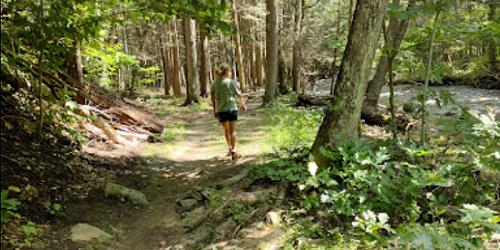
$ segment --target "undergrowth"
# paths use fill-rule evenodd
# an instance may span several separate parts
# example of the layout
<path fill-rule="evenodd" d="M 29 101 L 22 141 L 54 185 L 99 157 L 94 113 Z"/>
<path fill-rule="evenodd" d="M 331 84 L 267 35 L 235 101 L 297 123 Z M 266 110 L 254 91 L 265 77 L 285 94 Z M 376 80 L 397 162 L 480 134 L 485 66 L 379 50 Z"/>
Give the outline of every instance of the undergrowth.
<path fill-rule="evenodd" d="M 279 102 L 265 111 L 266 119 L 269 122 L 264 144 L 271 145 L 275 151 L 279 151 L 283 149 L 306 147 L 311 147 L 323 115 L 323 111 L 320 109 L 314 109 L 298 108 L 290 106 L 291 100 L 296 100 L 296 95 L 288 95 L 280 98 Z"/>
<path fill-rule="evenodd" d="M 499 143 L 500 127 L 493 111 L 480 115 L 473 114 L 464 109 L 462 115 L 454 121 L 435 128 L 438 130 L 430 144 L 424 145 L 412 141 L 398 142 L 384 140 L 347 142 L 334 149 L 323 149 L 323 154 L 331 161 L 327 167 L 318 167 L 308 152 L 320 118 L 318 111 L 294 109 L 279 105 L 269 110 L 272 115 L 279 113 L 267 138 L 279 151 L 269 163 L 251 167 L 252 177 L 256 180 L 265 180 L 271 183 L 287 182 L 291 184 L 288 199 L 287 227 L 293 236 L 287 244 L 290 249 L 294 248 L 302 238 L 316 239 L 317 249 L 337 249 L 341 248 L 358 249 L 476 249 L 484 246 L 493 232 L 500 233 L 498 209 L 500 167 L 498 163 L 500 159 Z"/>

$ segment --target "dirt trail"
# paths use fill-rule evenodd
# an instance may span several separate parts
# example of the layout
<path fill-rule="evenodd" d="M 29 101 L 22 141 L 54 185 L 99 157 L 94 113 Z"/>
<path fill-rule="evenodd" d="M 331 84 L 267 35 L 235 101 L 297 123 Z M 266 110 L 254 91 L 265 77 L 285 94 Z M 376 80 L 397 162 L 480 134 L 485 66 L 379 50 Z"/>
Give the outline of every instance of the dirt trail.
<path fill-rule="evenodd" d="M 60 234 L 62 238 L 53 242 L 52 249 L 75 249 L 82 246 L 65 239 L 69 239 L 69 228 L 78 223 L 87 223 L 98 227 L 112 234 L 114 239 L 101 247 L 105 249 L 158 249 L 162 245 L 172 245 L 179 242 L 185 236 L 182 228 L 168 227 L 164 225 L 180 220 L 179 215 L 176 210 L 176 201 L 184 196 L 188 192 L 198 187 L 212 185 L 237 174 L 244 169 L 244 165 L 260 160 L 263 153 L 261 137 L 264 133 L 265 117 L 262 110 L 258 108 L 258 102 L 249 102 L 249 112 L 240 113 L 238 125 L 238 142 L 237 149 L 244 156 L 237 161 L 232 161 L 226 156 L 227 150 L 222 129 L 209 110 L 200 111 L 185 117 L 186 127 L 173 144 L 159 143 L 140 146 L 136 151 L 145 161 L 144 165 L 134 167 L 117 177 L 116 182 L 144 193 L 150 202 L 149 207 L 135 207 L 129 204 L 113 199 L 106 198 L 98 191 L 88 199 L 76 202 L 66 209 L 66 217 L 61 223 Z"/>

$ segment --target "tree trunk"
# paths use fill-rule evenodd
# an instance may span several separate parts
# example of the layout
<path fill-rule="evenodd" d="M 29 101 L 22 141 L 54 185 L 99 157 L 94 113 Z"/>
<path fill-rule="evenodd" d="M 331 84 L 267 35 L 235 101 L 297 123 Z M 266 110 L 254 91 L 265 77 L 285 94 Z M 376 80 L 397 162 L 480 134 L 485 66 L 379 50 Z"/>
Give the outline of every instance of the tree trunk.
<path fill-rule="evenodd" d="M 82 61 L 81 56 L 80 41 L 76 39 L 73 41 L 74 53 L 67 55 L 66 64 L 68 71 L 69 75 L 79 82 L 79 83 L 83 83 L 83 76 Z"/>
<path fill-rule="evenodd" d="M 186 62 L 187 75 L 186 79 L 187 91 L 186 99 L 183 105 L 189 105 L 194 103 L 198 103 L 199 87 L 199 80 L 197 67 L 198 67 L 197 57 L 196 40 L 196 26 L 195 21 L 187 17 L 183 17 L 184 41 L 185 46 Z"/>
<path fill-rule="evenodd" d="M 124 90 L 128 89 L 128 83 L 126 78 L 128 73 L 130 72 L 130 66 L 127 65 L 124 69 L 121 69 L 120 74 L 121 72 L 121 77 L 120 90 L 122 91 L 126 91 Z M 124 52 L 127 55 L 129 55 L 128 40 L 128 31 L 127 26 L 124 26 L 123 29 L 122 39 Z"/>
<path fill-rule="evenodd" d="M 387 5 L 387 0 L 358 0 L 349 32 L 347 44 L 338 76 L 333 98 L 335 102 L 333 107 L 328 109 L 319 130 L 312 148 L 312 152 L 318 165 L 323 166 L 327 165 L 328 160 L 321 152 L 321 148 L 325 148 L 330 149 L 341 144 L 343 139 L 350 140 L 356 140 L 359 135 L 359 128 L 361 109 L 367 84 L 370 69 L 378 43 L 384 15 Z"/>
<path fill-rule="evenodd" d="M 278 69 L 278 50 L 279 38 L 278 29 L 279 25 L 278 20 L 278 0 L 266 0 L 267 9 L 268 13 L 266 17 L 266 88 L 263 105 L 268 106 L 272 104 L 275 100 L 277 79 Z"/>
<path fill-rule="evenodd" d="M 339 45 L 337 44 L 338 45 L 334 48 L 333 55 L 333 59 L 331 73 L 332 81 L 331 79 L 330 95 L 333 95 L 335 86 L 336 84 L 338 68 L 337 65 L 337 56 L 339 49 Z M 336 33 L 337 38 L 335 39 L 338 41 L 340 36 L 340 32 L 341 12 L 342 3 L 343 2 L 339 1 L 337 14 Z"/>
<path fill-rule="evenodd" d="M 200 66 L 200 94 L 203 98 L 208 96 L 208 92 L 209 72 L 208 65 L 209 67 L 208 59 L 209 57 L 208 38 L 203 30 L 201 28 L 199 29 L 200 35 L 200 61 L 201 59 Z"/>
<path fill-rule="evenodd" d="M 170 95 L 170 87 L 171 89 L 169 75 L 171 70 L 170 69 L 169 65 L 168 52 L 167 46 L 164 44 L 165 39 L 164 35 L 162 35 L 159 40 L 160 46 L 162 70 L 163 72 L 163 77 L 164 85 L 163 83 L 164 91 L 164 95 L 166 96 Z"/>
<path fill-rule="evenodd" d="M 292 64 L 293 64 L 292 69 L 292 88 L 296 93 L 300 92 L 300 81 L 301 63 L 301 59 L 300 42 L 299 44 L 301 33 L 302 11 L 303 6 L 302 5 L 302 0 L 295 0 L 295 15 L 294 32 L 295 34 L 293 47 Z"/>
<path fill-rule="evenodd" d="M 236 0 L 232 0 L 232 7 L 233 21 L 236 28 L 236 33 L 234 36 L 235 43 L 236 65 L 237 70 L 238 81 L 240 84 L 240 91 L 245 92 L 247 83 L 246 80 L 245 69 L 242 51 L 241 44 L 241 40 L 238 13 L 238 11 L 236 7 Z"/>
<path fill-rule="evenodd" d="M 363 112 L 370 113 L 374 113 L 377 111 L 379 98 L 382 88 L 385 83 L 385 77 L 389 69 L 389 66 L 393 61 L 407 30 L 409 22 L 409 18 L 407 17 L 401 19 L 397 16 L 391 16 L 387 32 L 387 43 L 384 42 L 383 53 L 380 57 L 376 72 L 371 81 L 369 81 L 365 100 L 363 106 Z M 409 10 L 415 5 L 415 0 L 410 0 L 406 9 Z M 400 0 L 394 0 L 394 4 L 400 4 Z M 389 58 L 385 51 L 389 51 L 391 56 Z"/>
<path fill-rule="evenodd" d="M 239 17 L 240 19 L 240 29 L 242 36 L 240 36 L 242 40 L 242 50 L 245 60 L 244 60 L 246 76 L 246 85 L 247 89 L 255 88 L 255 78 L 256 80 L 255 71 L 255 62 L 254 45 L 254 41 L 246 37 L 250 37 L 252 33 L 252 27 L 253 21 L 245 17 L 248 11 L 246 10 L 248 7 L 246 0 L 241 0 L 240 2 L 243 6 L 240 11 Z"/>
<path fill-rule="evenodd" d="M 263 56 L 262 41 L 260 38 L 262 36 L 256 32 L 257 39 L 256 46 L 256 54 L 255 67 L 257 82 L 257 86 L 262 87 L 264 86 L 263 65 L 262 64 L 263 60 Z"/>
<path fill-rule="evenodd" d="M 146 37 L 149 31 L 149 26 L 147 21 L 145 24 L 144 32 L 139 26 L 138 30 L 138 34 L 140 35 L 138 43 L 139 44 L 138 53 L 140 55 L 142 55 L 143 51 L 143 49 L 146 39 L 141 39 L 145 37 Z M 128 95 L 131 96 L 134 94 L 135 85 L 135 81 L 139 72 L 137 68 L 135 66 L 132 70 L 131 77 L 131 81 L 128 87 Z M 145 62 L 139 58 L 139 67 L 143 67 L 145 64 Z"/>
<path fill-rule="evenodd" d="M 348 23 L 351 24 L 353 16 L 353 7 L 354 3 L 352 2 L 355 0 L 349 0 L 349 12 Z"/>
<path fill-rule="evenodd" d="M 173 33 L 172 37 L 174 46 L 171 47 L 171 52 L 173 55 L 173 71 L 172 84 L 174 95 L 180 95 L 181 93 L 181 76 L 180 55 L 180 47 L 179 40 L 177 32 L 177 21 L 175 17 L 173 17 L 172 24 L 172 29 Z"/>
<path fill-rule="evenodd" d="M 489 41 L 488 50 L 488 55 L 490 72 L 495 73 L 496 73 L 498 69 L 497 66 L 497 55 L 496 44 L 493 38 Z M 488 20 L 492 22 L 494 22 L 496 17 L 496 7 L 498 4 L 497 0 L 490 0 L 489 5 Z"/>
<path fill-rule="evenodd" d="M 285 61 L 283 49 L 279 49 L 278 56 L 279 54 L 278 63 L 278 74 L 279 90 L 279 94 L 283 94 L 284 95 L 289 93 L 290 91 L 288 84 L 287 69 L 285 63 Z"/>

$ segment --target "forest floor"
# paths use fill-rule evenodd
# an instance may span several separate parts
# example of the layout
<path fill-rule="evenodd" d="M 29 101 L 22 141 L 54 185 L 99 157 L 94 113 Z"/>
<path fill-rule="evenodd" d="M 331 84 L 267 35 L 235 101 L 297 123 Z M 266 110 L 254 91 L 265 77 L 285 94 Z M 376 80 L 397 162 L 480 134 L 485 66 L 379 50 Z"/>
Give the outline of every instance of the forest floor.
<path fill-rule="evenodd" d="M 226 156 L 227 150 L 222 129 L 214 117 L 205 98 L 200 105 L 193 107 L 178 107 L 183 98 L 171 98 L 149 104 L 150 108 L 163 117 L 167 118 L 167 129 L 163 136 L 166 141 L 159 143 L 145 143 L 132 148 L 127 148 L 101 153 L 105 157 L 134 157 L 140 159 L 135 164 L 119 170 L 112 182 L 137 190 L 145 194 L 149 202 L 148 206 L 138 206 L 109 197 L 105 197 L 102 190 L 95 190 L 86 200 L 78 200 L 65 207 L 65 215 L 43 234 L 43 249 L 201 249 L 220 239 L 230 249 L 256 249 L 264 242 L 269 242 L 285 236 L 284 232 L 267 224 L 250 224 L 248 221 L 238 225 L 237 230 L 246 231 L 245 240 L 240 240 L 237 244 L 226 239 L 233 237 L 216 237 L 225 228 L 220 225 L 206 225 L 190 229 L 183 228 L 182 224 L 188 214 L 180 209 L 178 202 L 193 193 L 202 190 L 210 190 L 215 193 L 216 185 L 245 171 L 248 166 L 266 161 L 266 155 L 273 151 L 264 139 L 271 123 L 267 118 L 265 110 L 259 107 L 261 100 L 261 94 L 251 94 L 248 98 L 249 112 L 240 112 L 238 124 L 238 150 L 244 156 L 236 161 L 232 161 Z M 110 234 L 109 238 L 87 243 L 76 243 L 71 240 L 71 228 L 80 223 L 86 223 L 97 227 Z M 486 102 L 496 108 L 498 104 L 498 95 L 494 94 L 492 100 L 483 98 L 481 93 L 472 94 L 472 98 L 459 99 L 473 106 Z M 398 88 L 397 98 L 403 103 L 410 94 L 404 87 Z M 239 187 L 225 189 L 226 195 L 231 196 L 244 191 Z M 178 243 L 189 247 L 175 248 Z M 387 101 L 383 92 L 382 105 Z M 144 102 L 152 101 L 151 97 Z M 202 207 L 210 207 L 205 203 Z"/>
<path fill-rule="evenodd" d="M 169 227 L 165 225 L 174 223 L 181 220 L 179 216 L 177 201 L 193 190 L 211 186 L 239 173 L 249 164 L 263 160 L 266 148 L 259 139 L 264 134 L 265 118 L 263 109 L 259 109 L 260 100 L 259 96 L 250 96 L 249 111 L 240 113 L 238 124 L 238 151 L 243 155 L 239 160 L 233 161 L 228 157 L 222 128 L 216 120 L 208 106 L 201 104 L 197 111 L 175 107 L 179 111 L 171 116 L 167 127 L 174 131 L 170 134 L 171 140 L 163 143 L 146 143 L 131 149 L 127 148 L 112 152 L 104 152 L 103 155 L 109 157 L 140 157 L 139 164 L 123 170 L 113 182 L 138 190 L 146 195 L 150 204 L 146 207 L 140 207 L 111 198 L 107 198 L 99 191 L 94 192 L 88 199 L 74 202 L 65 209 L 65 217 L 48 234 L 44 246 L 53 249 L 77 249 L 83 247 L 90 249 L 157 249 L 178 243 L 181 239 L 189 237 L 181 227 Z M 97 227 L 112 235 L 112 240 L 102 244 L 78 244 L 70 240 L 70 228 L 79 223 L 86 223 Z M 183 100 L 174 99 L 163 105 L 156 105 L 155 110 L 159 113 L 169 113 L 167 106 Z"/>

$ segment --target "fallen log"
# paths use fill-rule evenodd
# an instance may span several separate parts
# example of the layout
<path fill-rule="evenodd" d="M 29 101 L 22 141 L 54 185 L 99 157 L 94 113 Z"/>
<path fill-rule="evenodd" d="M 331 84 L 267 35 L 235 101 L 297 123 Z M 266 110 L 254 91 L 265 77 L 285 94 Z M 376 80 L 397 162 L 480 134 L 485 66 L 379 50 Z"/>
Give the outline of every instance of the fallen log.
<path fill-rule="evenodd" d="M 151 135 L 135 133 L 133 132 L 129 132 L 125 131 L 115 130 L 116 133 L 124 138 L 125 138 L 130 141 L 134 141 L 145 142 L 153 140 Z"/>
<path fill-rule="evenodd" d="M 260 202 L 266 202 L 271 201 L 271 199 L 276 193 L 276 189 L 274 188 L 270 188 L 268 189 L 251 192 L 243 192 L 238 194 L 230 200 L 233 200 L 231 201 L 242 203 L 246 205 L 253 205 Z"/>
<path fill-rule="evenodd" d="M 239 182 L 248 176 L 248 171 L 242 171 L 241 173 L 225 180 L 221 182 L 216 185 L 217 188 L 222 188 L 231 186 Z"/>
<path fill-rule="evenodd" d="M 93 135 L 99 139 L 105 141 L 109 139 L 107 136 L 101 129 L 94 125 L 90 123 L 84 122 L 86 123 L 81 124 L 81 127 L 86 131 Z"/>
<path fill-rule="evenodd" d="M 152 113 L 137 105 L 132 103 L 132 101 L 126 101 L 122 98 L 117 96 L 110 91 L 102 87 L 97 84 L 85 81 L 82 84 L 70 76 L 64 71 L 60 70 L 56 73 L 51 71 L 44 70 L 44 77 L 55 80 L 51 82 L 62 84 L 54 87 L 62 88 L 66 86 L 78 95 L 75 99 L 80 103 L 86 103 L 85 99 L 96 105 L 107 109 L 111 112 L 122 122 L 129 125 L 137 125 L 155 133 L 160 133 L 164 130 L 163 121 L 157 117 Z M 58 75 L 62 76 L 67 81 L 61 81 Z"/>
<path fill-rule="evenodd" d="M 301 106 L 305 107 L 316 106 L 326 106 L 333 101 L 333 98 L 329 96 L 315 96 L 303 95 L 299 95 L 295 104 L 295 106 Z"/>
<path fill-rule="evenodd" d="M 137 144 L 122 137 L 121 135 L 117 134 L 113 127 L 106 123 L 100 118 L 97 118 L 94 123 L 94 125 L 95 125 L 103 131 L 109 139 L 118 144 L 120 144 L 130 146 Z"/>

